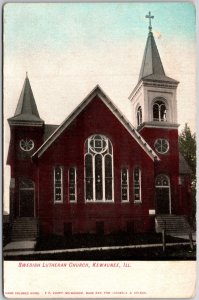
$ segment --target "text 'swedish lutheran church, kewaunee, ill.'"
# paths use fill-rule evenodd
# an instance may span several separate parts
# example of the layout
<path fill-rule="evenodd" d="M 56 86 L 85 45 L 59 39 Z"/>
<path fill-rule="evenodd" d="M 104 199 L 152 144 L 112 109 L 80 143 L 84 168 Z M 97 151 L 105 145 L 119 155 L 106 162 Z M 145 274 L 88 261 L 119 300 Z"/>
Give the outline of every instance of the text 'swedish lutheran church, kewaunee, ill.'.
<path fill-rule="evenodd" d="M 67 118 L 59 125 L 48 125 L 40 117 L 33 94 L 28 76 L 26 76 L 24 84 L 14 116 L 8 119 L 11 132 L 11 137 L 7 162 L 11 168 L 10 197 L 10 210 L 13 239 L 35 238 L 39 235 L 59 234 L 63 235 L 79 233 L 102 233 L 127 232 L 132 233 L 161 231 L 167 223 L 168 229 L 170 225 L 187 229 L 188 225 L 185 216 L 189 217 L 191 209 L 190 169 L 179 151 L 178 140 L 177 107 L 176 93 L 178 81 L 166 75 L 154 38 L 150 21 L 148 34 L 138 82 L 129 97 L 131 104 L 133 119 L 128 121 L 98 84 Z M 148 18 L 151 22 L 152 17 L 149 12 Z"/>

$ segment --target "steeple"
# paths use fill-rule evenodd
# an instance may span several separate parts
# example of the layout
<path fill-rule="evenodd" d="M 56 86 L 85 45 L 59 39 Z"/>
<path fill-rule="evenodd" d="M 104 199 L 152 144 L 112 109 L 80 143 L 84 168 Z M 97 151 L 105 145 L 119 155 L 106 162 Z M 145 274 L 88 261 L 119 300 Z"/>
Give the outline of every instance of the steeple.
<path fill-rule="evenodd" d="M 129 97 L 132 104 L 133 120 L 133 125 L 141 130 L 146 127 L 155 128 L 164 128 L 169 126 L 173 128 L 177 128 L 177 109 L 176 90 L 179 82 L 171 78 L 166 75 L 164 69 L 156 44 L 153 34 L 151 20 L 155 17 L 149 12 L 146 16 L 149 20 L 149 30 L 146 44 L 142 63 L 139 77 L 138 82 Z"/>
<path fill-rule="evenodd" d="M 26 71 L 26 76 L 22 90 L 21 94 L 20 95 L 16 110 L 14 116 L 14 117 L 8 119 L 9 123 L 12 124 L 18 123 L 23 124 L 35 123 L 39 125 L 39 124 L 43 124 L 44 122 L 40 117 L 37 108 L 33 93 L 31 87 L 27 72 Z"/>
<path fill-rule="evenodd" d="M 158 50 L 153 36 L 153 33 L 150 31 L 148 35 L 148 36 L 144 53 L 142 64 L 139 76 L 139 80 L 140 80 L 146 77 L 146 76 L 153 75 L 165 76 L 164 68 L 163 67 Z"/>
<path fill-rule="evenodd" d="M 151 19 L 155 17 L 151 15 L 150 11 L 149 14 L 145 16 L 147 17 L 145 18 L 149 18 L 149 31 L 142 62 L 141 68 L 139 76 L 139 81 L 143 79 L 155 80 L 166 81 L 177 82 L 177 81 L 173 79 L 166 76 L 161 59 L 159 54 L 153 34 L 152 30 Z"/>

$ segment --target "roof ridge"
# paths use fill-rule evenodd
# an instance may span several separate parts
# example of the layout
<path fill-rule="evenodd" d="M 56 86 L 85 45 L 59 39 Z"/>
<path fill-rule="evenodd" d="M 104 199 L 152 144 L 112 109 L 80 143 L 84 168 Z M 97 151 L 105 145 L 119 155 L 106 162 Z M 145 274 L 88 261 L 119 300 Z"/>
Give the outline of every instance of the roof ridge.
<path fill-rule="evenodd" d="M 159 160 L 158 156 L 157 155 L 148 144 L 141 136 L 130 122 L 122 113 L 106 94 L 104 92 L 99 85 L 97 85 L 72 112 L 64 120 L 46 140 L 37 150 L 32 156 L 33 159 L 37 154 L 39 158 L 48 148 L 69 125 L 81 112 L 92 100 L 97 94 L 103 102 L 112 112 L 127 130 L 137 141 L 146 153 L 154 160 Z"/>

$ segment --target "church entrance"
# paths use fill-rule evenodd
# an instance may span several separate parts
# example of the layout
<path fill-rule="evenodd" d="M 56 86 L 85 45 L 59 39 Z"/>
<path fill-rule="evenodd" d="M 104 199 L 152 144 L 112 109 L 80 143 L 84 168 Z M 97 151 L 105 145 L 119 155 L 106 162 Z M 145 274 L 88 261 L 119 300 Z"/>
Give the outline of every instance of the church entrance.
<path fill-rule="evenodd" d="M 31 180 L 27 179 L 20 181 L 19 190 L 19 216 L 22 217 L 34 217 L 34 184 Z"/>
<path fill-rule="evenodd" d="M 169 178 L 165 175 L 158 175 L 155 182 L 155 196 L 156 210 L 156 214 L 170 214 L 171 212 L 171 206 L 170 189 L 170 185 Z"/>

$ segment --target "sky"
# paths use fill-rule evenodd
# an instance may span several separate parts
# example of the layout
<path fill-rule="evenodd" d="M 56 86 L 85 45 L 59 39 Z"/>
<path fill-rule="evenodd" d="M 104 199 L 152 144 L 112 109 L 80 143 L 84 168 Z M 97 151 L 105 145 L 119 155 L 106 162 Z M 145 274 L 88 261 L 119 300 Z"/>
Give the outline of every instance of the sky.
<path fill-rule="evenodd" d="M 94 87 L 98 84 L 126 116 L 130 120 L 132 120 L 131 104 L 128 97 L 137 83 L 148 32 L 148 21 L 145 17 L 150 10 L 154 18 L 152 22 L 153 32 L 163 65 L 167 76 L 174 78 L 180 82 L 177 92 L 178 115 L 179 131 L 188 123 L 194 133 L 196 129 L 196 75 L 195 8 L 190 2 L 162 3 L 122 3 L 9 3 L 4 6 L 4 35 L 3 39 L 4 55 L 4 155 L 6 160 L 10 136 L 7 118 L 13 117 L 27 72 L 41 118 L 48 124 L 60 124 L 67 116 L 87 95 Z M 5 166 L 4 209 L 9 211 L 9 182 L 10 174 L 9 166 Z"/>

